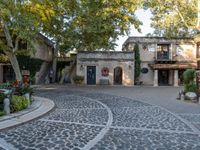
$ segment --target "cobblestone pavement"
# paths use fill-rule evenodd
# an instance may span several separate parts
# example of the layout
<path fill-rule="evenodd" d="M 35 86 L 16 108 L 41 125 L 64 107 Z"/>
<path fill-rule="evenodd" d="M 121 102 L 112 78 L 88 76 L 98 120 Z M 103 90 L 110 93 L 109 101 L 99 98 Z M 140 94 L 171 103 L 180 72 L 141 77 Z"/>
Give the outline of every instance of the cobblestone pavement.
<path fill-rule="evenodd" d="M 26 149 L 29 150 L 38 149 L 45 150 L 49 149 L 82 150 L 131 150 L 135 149 L 148 150 L 174 150 L 178 149 L 193 150 L 200 150 L 200 114 L 177 114 L 170 112 L 164 108 L 128 98 L 104 94 L 73 91 L 62 89 L 63 90 L 50 89 L 38 91 L 38 96 L 46 97 L 51 99 L 55 102 L 56 106 L 55 110 L 46 115 L 41 118 L 11 129 L 5 130 L 0 132 L 0 150 L 9 149 L 7 150 L 17 149 L 22 150 Z"/>

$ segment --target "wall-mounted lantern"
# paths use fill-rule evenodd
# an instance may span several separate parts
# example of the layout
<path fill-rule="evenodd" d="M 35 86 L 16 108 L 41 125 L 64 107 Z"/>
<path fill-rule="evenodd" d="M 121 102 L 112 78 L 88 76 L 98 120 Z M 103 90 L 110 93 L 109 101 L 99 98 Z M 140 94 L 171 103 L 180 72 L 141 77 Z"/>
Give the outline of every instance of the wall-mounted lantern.
<path fill-rule="evenodd" d="M 84 66 L 82 65 L 80 65 L 80 70 L 84 70 Z"/>

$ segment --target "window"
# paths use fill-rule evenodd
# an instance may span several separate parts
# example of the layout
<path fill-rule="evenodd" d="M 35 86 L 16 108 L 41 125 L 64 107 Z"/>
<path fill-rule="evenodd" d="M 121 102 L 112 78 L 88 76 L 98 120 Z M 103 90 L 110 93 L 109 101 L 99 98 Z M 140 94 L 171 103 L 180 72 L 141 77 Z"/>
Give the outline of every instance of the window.
<path fill-rule="evenodd" d="M 158 44 L 157 47 L 157 59 L 161 59 L 161 60 L 165 59 L 169 59 L 169 46 L 171 45 L 167 44 Z"/>

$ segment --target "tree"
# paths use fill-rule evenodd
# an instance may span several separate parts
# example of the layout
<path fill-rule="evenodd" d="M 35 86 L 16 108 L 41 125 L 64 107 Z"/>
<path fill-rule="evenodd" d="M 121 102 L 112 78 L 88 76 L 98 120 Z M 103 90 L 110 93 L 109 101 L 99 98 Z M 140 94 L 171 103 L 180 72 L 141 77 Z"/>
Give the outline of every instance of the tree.
<path fill-rule="evenodd" d="M 119 35 L 129 34 L 130 26 L 133 25 L 136 29 L 140 30 L 139 27 L 142 24 L 134 14 L 136 10 L 142 6 L 141 0 L 129 1 L 131 0 L 99 0 L 95 1 L 89 0 L 77 0 L 63 1 L 59 0 L 53 1 L 54 0 L 46 1 L 43 0 L 40 5 L 50 5 L 48 6 L 54 10 L 55 16 L 47 23 L 46 21 L 43 25 L 44 33 L 46 33 L 56 41 L 58 41 L 60 49 L 69 50 L 74 50 L 72 49 L 81 50 L 91 50 L 103 49 L 105 50 L 110 49 L 114 49 L 115 42 Z"/>
<path fill-rule="evenodd" d="M 140 75 L 141 69 L 141 65 L 140 67 L 141 63 L 140 56 L 139 45 L 137 44 L 136 43 L 134 47 L 135 57 L 135 77 L 136 81 L 137 81 Z"/>
<path fill-rule="evenodd" d="M 25 0 L 1 0 L 0 3 L 0 33 L 2 38 L 0 40 L 0 49 L 7 55 L 14 70 L 16 77 L 17 80 L 21 81 L 22 77 L 18 62 L 16 56 L 16 54 L 19 50 L 19 43 L 23 41 L 24 39 L 29 45 L 29 43 L 34 42 L 34 37 L 37 35 L 39 27 L 37 22 L 38 22 L 37 18 L 29 11 L 29 2 Z"/>
<path fill-rule="evenodd" d="M 198 0 L 146 0 L 144 4 L 144 7 L 150 9 L 153 15 L 152 20 L 152 27 L 156 29 L 155 30 L 154 35 L 160 36 L 171 37 L 189 37 L 194 35 L 198 33 L 199 31 L 199 25 L 197 25 L 198 19 Z"/>

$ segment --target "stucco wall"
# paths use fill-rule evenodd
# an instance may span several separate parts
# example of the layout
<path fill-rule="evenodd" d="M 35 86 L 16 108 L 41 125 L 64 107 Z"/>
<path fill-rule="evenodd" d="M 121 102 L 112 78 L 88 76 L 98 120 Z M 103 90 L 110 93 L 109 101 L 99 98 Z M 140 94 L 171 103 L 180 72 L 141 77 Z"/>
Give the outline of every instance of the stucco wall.
<path fill-rule="evenodd" d="M 196 43 L 191 39 L 177 39 L 171 40 L 163 38 L 158 38 L 140 37 L 130 37 L 123 45 L 123 51 L 133 51 L 135 43 L 137 43 L 139 44 L 141 59 L 141 61 L 154 61 L 156 58 L 157 52 L 156 52 L 158 43 L 159 44 L 169 44 L 170 46 L 169 58 L 173 60 L 176 60 L 180 62 L 182 61 L 186 62 L 185 61 L 191 62 L 189 61 L 196 61 Z"/>
<path fill-rule="evenodd" d="M 34 58 L 36 58 L 46 61 L 52 61 L 53 57 L 53 52 L 52 48 L 45 43 L 46 42 L 38 41 L 39 42 L 35 43 L 34 48 L 36 49 L 32 54 L 31 56 Z"/>
<path fill-rule="evenodd" d="M 146 73 L 142 73 L 141 71 L 140 77 L 140 81 L 142 81 L 144 85 L 153 85 L 154 75 L 154 74 L 153 70 L 149 67 L 148 62 L 142 62 L 141 64 L 141 68 L 147 68 L 148 70 L 148 72 Z"/>
<path fill-rule="evenodd" d="M 99 84 L 100 79 L 107 79 L 109 80 L 109 84 L 113 85 L 114 77 L 114 68 L 119 67 L 123 68 L 122 69 L 122 85 L 134 85 L 134 53 L 132 52 L 90 52 L 92 53 L 86 52 L 81 52 L 77 54 L 77 75 L 85 76 L 84 77 L 84 83 L 87 84 L 87 66 L 96 66 L 96 84 Z M 103 77 L 101 73 L 101 69 L 105 67 L 108 67 L 109 69 L 109 76 L 107 77 Z"/>
<path fill-rule="evenodd" d="M 178 61 L 196 61 L 196 44 L 192 43 L 181 43 L 176 45 L 176 51 L 175 49 L 176 55 L 175 59 Z"/>

